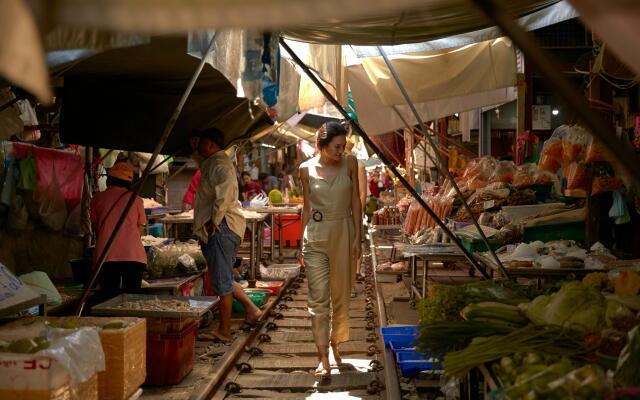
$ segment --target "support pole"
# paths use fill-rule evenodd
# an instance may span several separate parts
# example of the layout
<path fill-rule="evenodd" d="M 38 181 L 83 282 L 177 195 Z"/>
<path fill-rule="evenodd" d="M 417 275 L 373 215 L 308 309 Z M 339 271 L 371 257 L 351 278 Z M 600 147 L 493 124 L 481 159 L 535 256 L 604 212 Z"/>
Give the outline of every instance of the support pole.
<path fill-rule="evenodd" d="M 496 0 L 473 0 L 477 7 L 507 35 L 526 56 L 526 60 L 531 62 L 547 79 L 549 84 L 575 112 L 579 119 L 584 123 L 591 133 L 606 150 L 611 157 L 634 182 L 640 185 L 640 158 L 634 154 L 632 150 L 624 145 L 622 141 L 617 138 L 611 127 L 604 123 L 597 113 L 592 111 L 583 96 L 569 81 L 562 76 L 561 70 L 552 60 L 551 56 L 537 45 L 529 34 L 520 27 L 505 10 L 500 7 Z"/>
<path fill-rule="evenodd" d="M 438 163 L 436 165 L 445 166 L 438 148 L 432 138 L 428 133 L 420 116 L 415 106 L 394 67 L 388 58 L 386 53 L 381 46 L 377 46 L 378 51 L 383 58 L 387 67 L 391 73 L 407 104 L 410 108 L 417 122 L 420 129 L 428 142 L 434 151 L 435 157 Z M 491 247 L 485 234 L 471 210 L 467 202 L 453 177 L 447 168 L 442 168 L 443 175 L 449 180 L 462 203 L 466 211 L 470 216 L 474 225 L 481 237 L 483 242 L 499 267 L 502 274 L 508 279 L 509 277 L 508 273 Z M 449 236 L 453 238 L 455 235 L 449 231 Z"/>
<path fill-rule="evenodd" d="M 471 264 L 486 280 L 491 278 L 487 272 L 481 267 L 479 263 L 467 249 L 463 246 L 459 240 L 443 222 L 439 218 L 415 190 L 379 149 L 357 122 L 353 120 L 342 106 L 324 86 L 308 67 L 302 61 L 281 37 L 280 42 L 281 46 L 288 52 L 296 63 L 314 83 L 323 94 L 336 108 L 341 113 L 345 119 L 350 121 L 353 127 L 363 139 L 378 156 L 383 163 L 389 168 L 396 177 L 418 202 L 445 233 L 451 238 L 452 242 L 456 245 Z"/>
<path fill-rule="evenodd" d="M 208 55 L 212 52 L 215 45 L 215 35 L 214 35 L 206 52 L 202 57 L 198 66 L 195 71 L 171 117 L 167 123 L 150 159 L 140 179 L 140 183 L 144 182 L 150 174 L 152 167 L 170 135 L 195 84 L 206 62 Z M 129 211 L 132 207 L 143 186 L 141 184 L 134 187 L 125 207 L 116 224 L 102 252 L 99 256 L 90 278 L 84 289 L 83 293 L 76 311 L 77 317 L 82 314 L 88 295 L 96 280 L 116 237 L 124 222 Z"/>

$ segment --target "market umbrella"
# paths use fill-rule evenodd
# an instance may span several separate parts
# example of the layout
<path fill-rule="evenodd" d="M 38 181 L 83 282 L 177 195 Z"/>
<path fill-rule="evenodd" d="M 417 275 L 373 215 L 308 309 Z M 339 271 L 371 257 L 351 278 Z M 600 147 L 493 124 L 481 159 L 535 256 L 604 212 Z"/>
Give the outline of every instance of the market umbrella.
<path fill-rule="evenodd" d="M 153 37 L 148 44 L 105 51 L 83 59 L 73 64 L 57 66 L 52 75 L 64 80 L 60 126 L 60 134 L 63 142 L 98 147 L 147 152 L 152 152 L 199 61 L 186 53 L 187 37 Z M 223 132 L 226 145 L 267 127 L 273 123 L 262 110 L 245 99 L 236 96 L 236 89 L 222 74 L 206 64 L 163 150 L 165 154 L 187 154 L 190 150 L 186 141 L 193 129 L 218 128 Z"/>

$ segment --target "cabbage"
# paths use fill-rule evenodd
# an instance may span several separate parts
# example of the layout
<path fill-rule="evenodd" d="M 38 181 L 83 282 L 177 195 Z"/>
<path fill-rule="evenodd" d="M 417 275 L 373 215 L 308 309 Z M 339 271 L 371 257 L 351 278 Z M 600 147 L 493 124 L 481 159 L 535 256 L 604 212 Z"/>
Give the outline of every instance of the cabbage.
<path fill-rule="evenodd" d="M 556 325 L 569 327 L 586 332 L 598 332 L 605 324 L 605 317 L 607 304 L 605 299 L 600 292 L 577 281 L 573 281 L 564 284 L 558 292 L 550 296 L 539 296 L 531 302 L 519 305 L 525 314 L 535 325 Z"/>

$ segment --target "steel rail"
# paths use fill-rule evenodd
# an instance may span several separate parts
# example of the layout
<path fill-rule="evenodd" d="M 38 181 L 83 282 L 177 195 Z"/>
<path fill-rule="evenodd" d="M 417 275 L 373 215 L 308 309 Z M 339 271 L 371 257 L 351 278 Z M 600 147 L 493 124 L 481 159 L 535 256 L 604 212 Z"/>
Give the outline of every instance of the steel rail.
<path fill-rule="evenodd" d="M 386 348 L 383 343 L 383 348 L 385 384 L 386 398 L 389 399 L 400 399 L 401 397 L 400 386 L 396 370 L 396 361 L 391 349 Z M 381 286 L 377 283 L 377 276 L 375 272 L 377 268 L 377 259 L 375 251 L 375 245 L 372 231 L 369 227 L 368 232 L 369 245 L 371 254 L 371 269 L 373 276 L 377 301 L 379 323 L 381 328 L 387 326 L 387 318 L 384 299 Z"/>
<path fill-rule="evenodd" d="M 351 118 L 344 108 L 322 84 L 306 65 L 288 45 L 281 36 L 280 41 L 281 46 L 290 54 L 293 59 L 313 82 L 323 94 L 351 124 L 363 139 L 378 156 L 381 161 L 386 165 L 403 185 L 436 223 L 449 237 L 476 270 L 486 279 L 491 279 L 488 273 L 483 269 L 479 263 L 468 250 L 464 247 L 460 241 L 446 225 L 421 197 L 409 183 L 389 161 L 358 123 Z"/>
<path fill-rule="evenodd" d="M 424 123 L 417 110 L 414 103 L 401 80 L 395 68 L 389 59 L 385 51 L 381 46 L 377 46 L 378 51 L 382 57 L 394 80 L 416 120 L 420 130 L 433 150 L 438 163 L 434 163 L 444 176 L 449 180 L 462 203 L 466 211 L 470 216 L 475 227 L 481 237 L 483 242 L 495 260 L 502 274 L 509 280 L 509 275 L 493 249 L 492 249 L 484 232 L 481 228 L 476 218 L 473 214 L 469 205 L 463 195 L 452 175 L 447 168 L 443 167 L 443 161 L 438 148 L 425 128 Z"/>

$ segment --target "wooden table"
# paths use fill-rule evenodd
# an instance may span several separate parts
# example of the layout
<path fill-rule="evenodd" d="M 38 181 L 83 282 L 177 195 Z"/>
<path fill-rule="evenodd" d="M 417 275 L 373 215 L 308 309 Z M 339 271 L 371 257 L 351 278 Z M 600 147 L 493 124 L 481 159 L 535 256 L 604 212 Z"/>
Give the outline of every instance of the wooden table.
<path fill-rule="evenodd" d="M 599 269 L 569 268 L 536 268 L 532 267 L 518 268 L 510 268 L 505 265 L 505 268 L 510 278 L 522 278 L 535 279 L 538 289 L 541 289 L 543 282 L 547 279 L 565 279 L 569 274 L 576 276 L 576 278 L 581 278 L 592 272 L 606 272 L 609 270 Z M 489 252 L 483 253 L 475 253 L 474 256 L 488 268 L 489 272 L 492 277 L 504 277 L 499 267 Z"/>
<path fill-rule="evenodd" d="M 289 206 L 289 205 L 266 207 L 253 208 L 253 207 L 247 208 L 249 210 L 269 215 L 296 215 L 300 216 L 302 211 L 302 204 L 297 204 Z M 278 220 L 278 258 L 279 262 L 283 262 L 282 247 L 282 232 L 284 227 L 282 221 L 282 216 L 276 220 Z M 275 256 L 275 242 L 273 232 L 273 228 L 272 230 L 270 248 L 270 259 L 273 263 Z"/>
<path fill-rule="evenodd" d="M 178 217 L 170 215 L 167 215 L 160 218 L 156 220 L 166 226 L 165 227 L 165 234 L 168 235 L 168 230 L 167 225 L 171 226 L 172 234 L 173 232 L 172 238 L 178 240 L 178 224 L 193 224 L 195 218 L 191 217 L 190 218 L 184 217 Z"/>
<path fill-rule="evenodd" d="M 267 215 L 265 214 L 260 214 L 262 215 L 250 218 L 246 218 L 247 225 L 251 232 L 250 241 L 250 248 L 249 252 L 250 260 L 249 278 L 248 280 L 250 288 L 255 288 L 256 280 L 256 271 L 259 261 L 262 257 L 262 247 L 263 225 Z"/>

